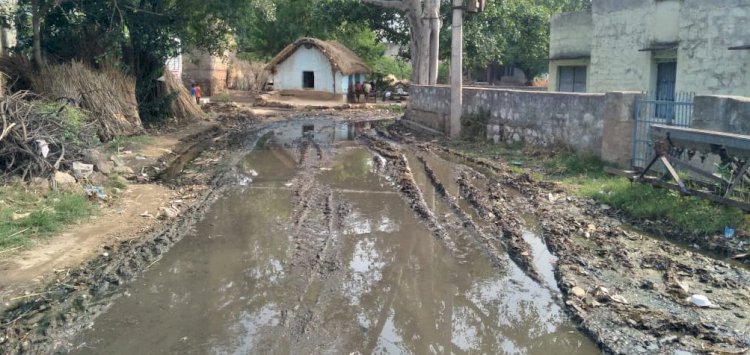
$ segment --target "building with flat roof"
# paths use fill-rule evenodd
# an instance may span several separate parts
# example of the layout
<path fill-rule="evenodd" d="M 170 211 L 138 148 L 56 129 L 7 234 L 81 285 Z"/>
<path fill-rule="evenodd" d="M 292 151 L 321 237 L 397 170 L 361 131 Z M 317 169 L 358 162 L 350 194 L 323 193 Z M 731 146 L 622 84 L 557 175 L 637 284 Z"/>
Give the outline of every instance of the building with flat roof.
<path fill-rule="evenodd" d="M 750 96 L 750 0 L 592 0 L 592 9 L 587 11 L 559 14 L 552 17 L 550 32 L 550 91 L 577 92 L 641 91 L 655 93 L 663 99 L 668 99 L 681 92 L 703 95 L 727 95 Z"/>

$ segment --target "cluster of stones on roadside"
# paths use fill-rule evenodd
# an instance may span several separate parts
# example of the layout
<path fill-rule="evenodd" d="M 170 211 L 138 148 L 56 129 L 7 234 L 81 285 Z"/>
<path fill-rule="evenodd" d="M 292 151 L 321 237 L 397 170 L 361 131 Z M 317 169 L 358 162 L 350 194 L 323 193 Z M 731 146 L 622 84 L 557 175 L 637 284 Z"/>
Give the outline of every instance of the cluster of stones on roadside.
<path fill-rule="evenodd" d="M 84 191 L 83 185 L 91 186 L 96 190 L 101 191 L 101 187 L 111 178 L 117 180 L 120 185 L 125 185 L 129 182 L 126 178 L 134 175 L 134 171 L 126 165 L 122 158 L 118 155 L 114 154 L 109 157 L 103 153 L 95 149 L 88 149 L 84 152 L 82 161 L 73 161 L 70 171 L 55 171 L 53 175 L 48 179 L 37 177 L 32 179 L 29 183 L 29 187 L 35 191 L 45 194 L 52 189 L 62 191 Z"/>

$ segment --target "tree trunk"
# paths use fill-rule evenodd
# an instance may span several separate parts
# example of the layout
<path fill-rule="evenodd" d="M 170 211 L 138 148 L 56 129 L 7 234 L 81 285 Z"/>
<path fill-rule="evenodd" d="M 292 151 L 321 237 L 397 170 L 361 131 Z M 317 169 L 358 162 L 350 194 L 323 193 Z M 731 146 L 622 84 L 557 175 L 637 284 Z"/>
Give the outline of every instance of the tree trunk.
<path fill-rule="evenodd" d="M 411 41 L 410 45 L 412 65 L 412 82 L 421 85 L 432 85 L 437 84 L 439 51 L 439 38 L 441 23 L 439 19 L 440 9 L 440 0 L 424 0 L 424 5 L 422 4 L 423 0 L 361 0 L 365 3 L 399 10 L 406 15 L 410 28 Z"/>
<path fill-rule="evenodd" d="M 436 85 L 438 76 L 439 66 L 439 54 L 440 34 L 441 22 L 439 18 L 439 14 L 440 0 L 432 0 L 428 2 L 426 14 L 429 19 L 430 27 L 430 39 L 429 62 L 429 75 L 428 79 L 429 85 Z"/>
<path fill-rule="evenodd" d="M 40 0 L 32 0 L 32 20 L 33 42 L 33 58 L 34 64 L 37 68 L 41 68 L 43 65 L 43 61 L 41 49 L 41 7 Z"/>

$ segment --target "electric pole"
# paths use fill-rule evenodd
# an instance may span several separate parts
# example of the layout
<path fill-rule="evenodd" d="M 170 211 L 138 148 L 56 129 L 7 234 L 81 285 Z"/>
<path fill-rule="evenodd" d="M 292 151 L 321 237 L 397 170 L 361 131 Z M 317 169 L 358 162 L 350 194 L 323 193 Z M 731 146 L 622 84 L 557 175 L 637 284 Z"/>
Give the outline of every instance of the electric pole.
<path fill-rule="evenodd" d="M 449 136 L 454 139 L 459 137 L 461 132 L 462 100 L 462 91 L 463 33 L 463 0 L 453 0 L 452 36 L 451 57 L 451 69 L 450 73 L 451 83 L 450 126 L 449 129 Z"/>

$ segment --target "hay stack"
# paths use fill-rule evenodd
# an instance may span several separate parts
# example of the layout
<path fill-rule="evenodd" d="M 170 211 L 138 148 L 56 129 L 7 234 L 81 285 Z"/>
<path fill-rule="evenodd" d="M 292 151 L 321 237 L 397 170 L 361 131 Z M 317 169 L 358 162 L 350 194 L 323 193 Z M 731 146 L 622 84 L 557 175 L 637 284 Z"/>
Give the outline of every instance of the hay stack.
<path fill-rule="evenodd" d="M 228 87 L 235 90 L 252 91 L 257 92 L 262 90 L 270 77 L 270 72 L 266 69 L 266 65 L 262 63 L 249 62 L 235 57 L 231 59 L 228 74 Z"/>
<path fill-rule="evenodd" d="M 169 95 L 176 94 L 176 97 L 171 102 L 171 106 L 170 108 L 173 116 L 180 121 L 191 120 L 201 118 L 205 115 L 182 83 L 168 70 L 165 70 L 164 74 L 163 89 L 163 95 Z"/>
<path fill-rule="evenodd" d="M 80 62 L 72 62 L 64 64 L 46 66 L 37 73 L 31 76 L 31 85 L 34 91 L 44 96 L 57 100 L 75 100 L 83 108 L 93 113 L 93 117 L 97 124 L 99 137 L 105 142 L 117 136 L 132 135 L 141 132 L 143 128 L 138 112 L 135 94 L 135 80 L 127 76 L 118 70 L 110 69 L 95 71 Z"/>
<path fill-rule="evenodd" d="M 74 104 L 91 113 L 91 119 L 96 123 L 98 135 L 102 141 L 108 141 L 115 137 L 131 135 L 142 132 L 143 128 L 138 112 L 138 108 L 135 93 L 135 80 L 116 69 L 95 70 L 80 62 L 72 62 L 54 65 L 47 65 L 39 70 L 34 70 L 29 60 L 23 56 L 4 57 L 0 62 L 0 70 L 8 74 L 11 82 L 16 81 L 13 90 L 28 89 L 50 100 L 62 101 Z"/>

